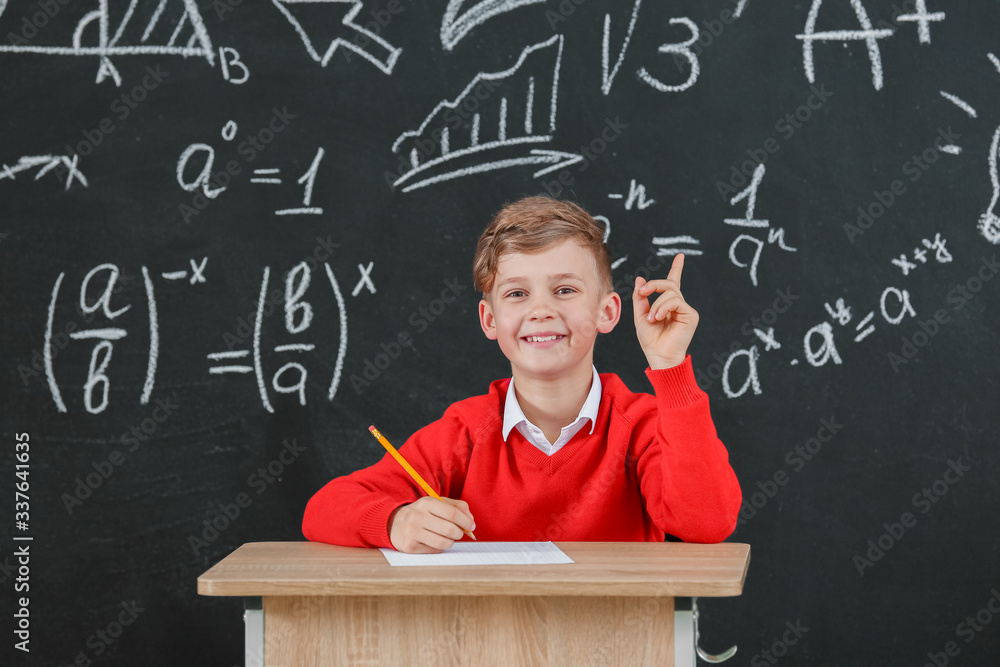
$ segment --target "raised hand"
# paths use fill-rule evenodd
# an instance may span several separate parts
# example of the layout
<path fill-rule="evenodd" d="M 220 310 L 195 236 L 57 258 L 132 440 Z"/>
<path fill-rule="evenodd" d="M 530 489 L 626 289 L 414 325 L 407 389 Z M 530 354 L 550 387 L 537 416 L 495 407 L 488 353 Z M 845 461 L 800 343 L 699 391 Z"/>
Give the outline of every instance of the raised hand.
<path fill-rule="evenodd" d="M 673 367 L 683 362 L 699 320 L 699 315 L 684 299 L 681 293 L 681 277 L 684 261 L 684 254 L 677 254 L 666 279 L 647 281 L 637 275 L 632 297 L 635 323 L 638 340 L 651 369 L 659 369 Z M 650 306 L 648 299 L 650 294 L 661 293 Z"/>

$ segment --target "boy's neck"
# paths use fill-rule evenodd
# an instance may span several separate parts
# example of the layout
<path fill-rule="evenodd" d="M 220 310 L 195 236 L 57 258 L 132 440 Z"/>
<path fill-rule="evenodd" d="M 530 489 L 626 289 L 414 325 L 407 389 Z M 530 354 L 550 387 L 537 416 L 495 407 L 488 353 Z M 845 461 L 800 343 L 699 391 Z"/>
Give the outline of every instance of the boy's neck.
<path fill-rule="evenodd" d="M 541 429 L 551 444 L 558 439 L 562 428 L 574 422 L 587 399 L 593 380 L 593 363 L 588 363 L 577 368 L 570 374 L 550 379 L 519 373 L 513 368 L 514 387 L 518 402 L 526 418 Z"/>

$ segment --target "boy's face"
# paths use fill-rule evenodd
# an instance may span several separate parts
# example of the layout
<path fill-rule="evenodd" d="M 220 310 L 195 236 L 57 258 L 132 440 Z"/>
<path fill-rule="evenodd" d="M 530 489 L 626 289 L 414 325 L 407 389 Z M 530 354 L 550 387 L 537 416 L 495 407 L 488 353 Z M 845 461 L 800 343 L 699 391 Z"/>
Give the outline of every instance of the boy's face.
<path fill-rule="evenodd" d="M 590 374 L 596 334 L 610 332 L 618 321 L 621 310 L 621 299 L 617 293 L 604 294 L 600 287 L 595 260 L 590 252 L 572 239 L 548 246 L 536 254 L 508 254 L 500 260 L 492 289 L 479 304 L 481 325 L 488 338 L 498 341 L 502 351 L 510 361 L 515 375 L 530 376 L 540 379 L 556 379 L 568 376 Z"/>

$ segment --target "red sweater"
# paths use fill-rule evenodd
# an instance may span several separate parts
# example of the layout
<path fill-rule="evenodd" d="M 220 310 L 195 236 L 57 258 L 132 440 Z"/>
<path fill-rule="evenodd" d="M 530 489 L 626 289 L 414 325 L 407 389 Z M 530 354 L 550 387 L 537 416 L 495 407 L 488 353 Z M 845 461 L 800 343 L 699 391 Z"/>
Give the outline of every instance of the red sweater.
<path fill-rule="evenodd" d="M 657 395 L 631 393 L 616 374 L 601 374 L 603 391 L 595 429 L 583 428 L 561 449 L 550 457 L 524 439 L 517 429 L 512 429 L 506 442 L 501 438 L 507 379 L 492 382 L 488 394 L 453 403 L 440 419 L 415 432 L 398 451 L 440 495 L 466 501 L 476 521 L 476 537 L 482 541 L 663 541 L 666 533 L 688 542 L 714 543 L 726 539 L 735 528 L 743 495 L 711 418 L 707 395 L 697 386 L 689 357 L 675 368 L 645 371 Z M 374 465 L 329 482 L 311 498 L 304 513 L 303 532 L 308 540 L 348 546 L 391 547 L 386 523 L 393 510 L 425 494 L 388 453 Z"/>

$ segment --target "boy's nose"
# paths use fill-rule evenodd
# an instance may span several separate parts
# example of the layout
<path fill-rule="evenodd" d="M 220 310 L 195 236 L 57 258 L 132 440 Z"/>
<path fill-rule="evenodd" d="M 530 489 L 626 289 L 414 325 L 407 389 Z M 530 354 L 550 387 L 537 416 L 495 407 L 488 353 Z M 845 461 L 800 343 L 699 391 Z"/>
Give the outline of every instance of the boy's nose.
<path fill-rule="evenodd" d="M 551 303 L 548 299 L 536 297 L 532 302 L 529 312 L 532 320 L 548 319 L 554 317 L 554 309 Z"/>

